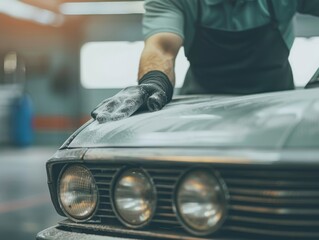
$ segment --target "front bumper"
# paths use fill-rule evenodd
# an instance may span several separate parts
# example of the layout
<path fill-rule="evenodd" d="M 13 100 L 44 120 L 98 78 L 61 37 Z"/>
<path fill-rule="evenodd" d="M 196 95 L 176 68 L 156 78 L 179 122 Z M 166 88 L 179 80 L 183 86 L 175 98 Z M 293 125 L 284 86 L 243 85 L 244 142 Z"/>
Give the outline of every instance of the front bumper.
<path fill-rule="evenodd" d="M 84 240 L 132 240 L 132 238 L 126 238 L 101 235 L 82 233 L 68 231 L 61 229 L 57 226 L 55 226 L 44 230 L 38 233 L 36 237 L 37 240 L 67 240 L 71 239 Z M 139 240 L 140 239 L 134 238 L 135 240 Z"/>

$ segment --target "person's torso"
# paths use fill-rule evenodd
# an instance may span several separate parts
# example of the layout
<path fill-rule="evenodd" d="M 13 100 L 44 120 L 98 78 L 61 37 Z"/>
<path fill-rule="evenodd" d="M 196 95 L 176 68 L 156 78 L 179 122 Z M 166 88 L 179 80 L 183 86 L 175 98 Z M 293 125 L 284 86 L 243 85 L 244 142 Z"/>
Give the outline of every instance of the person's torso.
<path fill-rule="evenodd" d="M 290 90 L 294 88 L 292 74 L 288 58 L 289 54 L 289 50 L 278 27 L 278 21 L 272 0 L 267 0 L 267 9 L 269 12 L 269 22 L 258 26 L 238 31 L 233 30 L 212 28 L 203 23 L 204 11 L 208 5 L 203 5 L 203 1 L 198 1 L 197 10 L 196 31 L 191 48 L 187 57 L 190 62 L 190 67 L 182 89 L 182 94 L 206 94 L 210 93 L 221 94 L 251 94 L 264 92 Z M 239 3 L 244 4 L 244 1 L 225 1 L 231 6 L 227 6 L 228 10 L 233 11 L 237 7 Z M 213 3 L 217 5 L 217 0 Z"/>
<path fill-rule="evenodd" d="M 241 31 L 258 27 L 270 23 L 270 14 L 267 5 L 266 0 L 201 0 L 203 8 L 201 20 L 202 25 L 209 28 L 227 31 Z M 288 0 L 274 0 L 273 3 L 274 4 L 276 17 L 278 21 L 278 28 L 288 48 L 291 48 L 294 38 L 292 24 L 292 19 L 296 11 L 296 1 Z M 185 11 L 184 34 L 185 36 L 184 43 L 186 55 L 188 53 L 192 43 L 196 29 L 195 28 L 195 24 L 197 17 L 197 0 L 183 0 L 182 4 Z"/>

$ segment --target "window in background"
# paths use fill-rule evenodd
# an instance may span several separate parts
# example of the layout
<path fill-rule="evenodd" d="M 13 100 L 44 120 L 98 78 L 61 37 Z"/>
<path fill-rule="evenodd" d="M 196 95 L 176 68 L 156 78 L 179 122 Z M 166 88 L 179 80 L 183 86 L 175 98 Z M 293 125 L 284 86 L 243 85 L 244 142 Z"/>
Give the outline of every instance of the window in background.
<path fill-rule="evenodd" d="M 142 41 L 138 42 L 130 42 L 121 41 L 117 42 L 91 42 L 84 45 L 81 50 L 81 82 L 83 87 L 88 89 L 111 88 L 121 88 L 137 84 L 136 83 L 140 55 L 144 45 Z M 292 66 L 296 86 L 301 87 L 306 84 L 319 66 L 319 37 L 313 37 L 311 38 L 296 38 L 289 59 Z M 183 83 L 186 72 L 189 66 L 189 63 L 184 55 L 184 50 L 181 49 L 177 58 L 175 70 L 176 74 L 176 87 L 181 87 Z"/>
<path fill-rule="evenodd" d="M 305 38 L 299 37 L 296 38 L 290 53 L 289 59 L 293 72 L 295 85 L 298 87 L 305 86 L 310 79 L 319 67 L 319 37 Z"/>
<path fill-rule="evenodd" d="M 138 42 L 121 42 L 91 42 L 84 45 L 81 50 L 81 82 L 83 87 L 91 89 L 102 88 L 121 88 L 137 84 L 137 79 L 139 60 L 144 44 L 142 41 Z M 176 86 L 181 87 L 183 83 L 186 72 L 188 68 L 189 64 L 184 54 L 184 50 L 181 49 L 177 58 L 175 70 L 176 74 Z"/>

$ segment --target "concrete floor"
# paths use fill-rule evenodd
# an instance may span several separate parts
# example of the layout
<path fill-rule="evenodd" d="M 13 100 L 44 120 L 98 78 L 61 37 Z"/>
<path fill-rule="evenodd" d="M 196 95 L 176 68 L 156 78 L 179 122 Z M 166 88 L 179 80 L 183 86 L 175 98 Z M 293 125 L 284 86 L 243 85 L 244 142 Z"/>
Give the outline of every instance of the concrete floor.
<path fill-rule="evenodd" d="M 35 235 L 40 231 L 52 225 L 63 218 L 56 213 L 50 199 L 49 192 L 47 186 L 45 163 L 53 154 L 58 149 L 53 147 L 43 148 L 28 148 L 24 149 L 4 148 L 0 148 L 0 235 L 0 239 L 21 240 L 35 239 Z"/>

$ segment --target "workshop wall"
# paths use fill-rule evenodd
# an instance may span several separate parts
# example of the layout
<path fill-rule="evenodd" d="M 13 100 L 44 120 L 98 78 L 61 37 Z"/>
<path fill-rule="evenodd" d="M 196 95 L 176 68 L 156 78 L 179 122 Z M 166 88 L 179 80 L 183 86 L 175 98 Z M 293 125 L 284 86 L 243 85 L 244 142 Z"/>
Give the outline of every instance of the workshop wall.
<path fill-rule="evenodd" d="M 22 85 L 25 80 L 25 88 L 33 101 L 34 117 L 33 125 L 34 127 L 34 144 L 60 144 L 78 125 L 72 120 L 77 118 L 79 110 L 78 99 L 79 95 L 78 84 L 78 58 L 77 54 L 78 50 L 77 43 L 72 42 L 78 34 L 70 25 L 63 28 L 50 27 L 22 21 L 15 20 L 9 17 L 1 16 L 0 21 L 0 30 L 4 33 L 1 37 L 0 51 L 1 59 L 9 52 L 15 52 L 24 62 L 26 70 L 25 79 L 16 79 Z M 0 83 L 8 85 L 13 83 L 9 80 L 1 67 Z M 13 142 L 7 142 L 8 145 Z"/>

